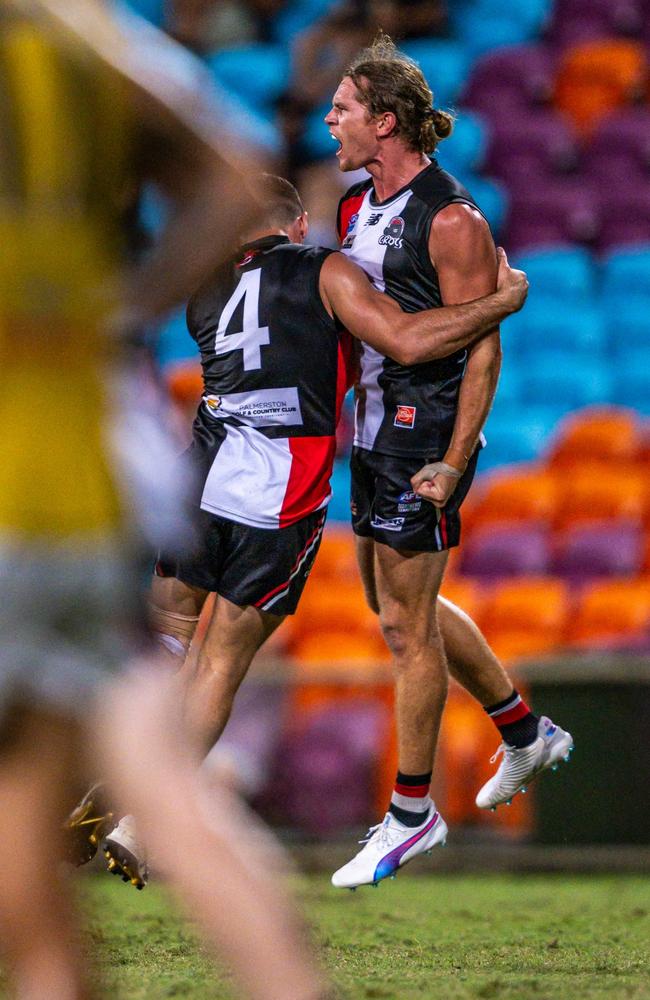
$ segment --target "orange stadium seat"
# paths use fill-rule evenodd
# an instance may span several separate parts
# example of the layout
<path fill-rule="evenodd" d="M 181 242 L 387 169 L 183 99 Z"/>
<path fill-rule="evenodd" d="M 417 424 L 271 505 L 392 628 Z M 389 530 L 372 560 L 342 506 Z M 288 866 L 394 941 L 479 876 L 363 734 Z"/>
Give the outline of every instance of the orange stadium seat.
<path fill-rule="evenodd" d="M 632 580 L 628 579 L 604 582 L 592 585 L 585 593 L 570 624 L 569 635 L 570 641 L 575 644 L 584 645 L 601 640 L 605 641 L 625 637 L 633 638 L 645 632 L 650 626 L 650 577 L 643 577 Z"/>
<path fill-rule="evenodd" d="M 564 644 L 570 610 L 569 594 L 566 586 L 561 580 L 550 577 L 538 577 L 505 582 L 495 587 L 483 606 L 480 624 L 488 641 L 498 656 L 508 660 L 556 650 Z"/>
<path fill-rule="evenodd" d="M 558 482 L 554 474 L 537 466 L 531 466 L 530 471 L 513 473 L 499 473 L 490 477 L 469 508 L 467 520 L 469 530 L 489 523 L 530 520 L 539 521 L 550 520 L 554 516 L 557 500 Z"/>
<path fill-rule="evenodd" d="M 643 47 L 640 43 L 623 39 L 607 39 L 585 43 L 570 50 L 564 56 L 555 82 L 554 101 L 556 107 L 571 119 L 578 133 L 585 137 L 590 135 L 601 118 L 618 107 L 639 98 L 645 86 L 647 63 Z"/>
<path fill-rule="evenodd" d="M 645 475 L 634 466 L 626 466 L 622 471 L 608 462 L 581 466 L 574 470 L 559 470 L 559 500 L 555 520 L 555 527 L 560 530 L 574 524 L 617 519 L 642 520 L 647 513 L 650 496 L 648 481 Z"/>
<path fill-rule="evenodd" d="M 358 582 L 359 578 L 354 545 L 354 537 L 348 525 L 341 527 L 330 525 L 325 528 L 321 545 L 311 575 L 312 580 L 327 581 L 331 584 L 341 581 L 354 583 Z"/>
<path fill-rule="evenodd" d="M 197 405 L 203 393 L 203 382 L 201 365 L 196 362 L 188 361 L 173 366 L 166 372 L 166 381 L 172 399 L 179 404 L 193 407 Z"/>
<path fill-rule="evenodd" d="M 633 411 L 612 407 L 593 407 L 570 416 L 562 423 L 549 456 L 549 464 L 556 466 L 576 466 L 592 462 L 608 462 L 631 465 L 641 457 L 641 434 L 638 417 Z"/>
<path fill-rule="evenodd" d="M 480 617 L 485 598 L 484 592 L 480 585 L 467 577 L 455 576 L 448 579 L 446 575 L 441 590 L 441 596 L 459 607 L 475 620 Z"/>

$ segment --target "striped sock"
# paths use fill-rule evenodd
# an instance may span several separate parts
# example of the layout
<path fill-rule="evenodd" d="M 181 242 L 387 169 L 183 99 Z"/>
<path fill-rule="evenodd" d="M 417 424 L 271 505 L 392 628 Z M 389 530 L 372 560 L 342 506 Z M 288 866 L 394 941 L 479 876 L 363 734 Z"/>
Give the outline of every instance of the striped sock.
<path fill-rule="evenodd" d="M 426 815 L 432 804 L 430 796 L 430 787 L 432 772 L 420 775 L 408 775 L 398 771 L 394 790 L 391 797 L 389 811 L 399 822 L 408 827 L 415 827 L 420 825 L 424 822 Z"/>
<path fill-rule="evenodd" d="M 515 688 L 508 698 L 492 706 L 485 707 L 485 710 L 501 733 L 502 741 L 512 747 L 521 748 L 529 745 L 537 738 L 539 718 L 533 714 Z"/>

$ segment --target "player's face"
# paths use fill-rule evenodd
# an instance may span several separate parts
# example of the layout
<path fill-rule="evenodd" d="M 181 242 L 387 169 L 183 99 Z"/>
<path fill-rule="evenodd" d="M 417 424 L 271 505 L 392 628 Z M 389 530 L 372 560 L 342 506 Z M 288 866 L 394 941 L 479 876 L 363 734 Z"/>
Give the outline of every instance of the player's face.
<path fill-rule="evenodd" d="M 350 78 L 344 77 L 333 97 L 332 108 L 324 120 L 329 127 L 330 133 L 340 144 L 336 153 L 341 171 L 352 171 L 365 166 L 374 159 L 378 151 L 376 124 L 369 114 L 365 106 L 359 101 L 356 86 Z"/>

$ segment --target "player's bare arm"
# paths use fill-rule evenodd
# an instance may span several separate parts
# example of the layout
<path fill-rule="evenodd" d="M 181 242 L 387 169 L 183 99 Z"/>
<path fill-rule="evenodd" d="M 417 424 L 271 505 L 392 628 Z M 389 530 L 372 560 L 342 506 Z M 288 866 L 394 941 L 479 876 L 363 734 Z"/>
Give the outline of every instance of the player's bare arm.
<path fill-rule="evenodd" d="M 442 462 L 426 465 L 411 479 L 414 490 L 437 506 L 443 507 L 453 492 L 476 447 L 496 390 L 501 360 L 500 330 L 496 324 L 470 346 L 466 369 L 459 395 L 458 408 L 452 439 Z M 430 256 L 437 271 L 443 300 L 446 305 L 461 303 L 493 291 L 496 282 L 498 258 L 487 222 L 476 209 L 464 204 L 453 204 L 442 210 L 433 220 L 429 242 Z"/>
<path fill-rule="evenodd" d="M 352 335 L 364 341 L 381 353 L 404 365 L 418 364 L 446 356 L 472 343 L 483 336 L 508 315 L 522 307 L 528 288 L 525 273 L 509 268 L 504 252 L 500 251 L 499 278 L 497 290 L 468 303 L 406 314 L 394 300 L 379 292 L 372 286 L 364 271 L 342 254 L 336 253 L 329 256 L 321 268 L 320 287 L 321 297 L 330 314 L 336 316 Z"/>

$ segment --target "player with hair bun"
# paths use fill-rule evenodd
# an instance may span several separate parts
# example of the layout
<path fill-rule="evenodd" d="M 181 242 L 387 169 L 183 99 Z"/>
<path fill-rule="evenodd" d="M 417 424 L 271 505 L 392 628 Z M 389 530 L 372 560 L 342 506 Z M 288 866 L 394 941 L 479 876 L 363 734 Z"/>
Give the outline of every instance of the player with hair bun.
<path fill-rule="evenodd" d="M 351 510 L 359 564 L 369 605 L 378 613 L 384 637 L 392 654 L 395 679 L 399 769 L 390 805 L 383 822 L 371 830 L 363 849 L 332 877 L 335 886 L 351 888 L 383 879 L 416 855 L 445 840 L 447 829 L 429 794 L 436 743 L 447 690 L 448 670 L 485 706 L 502 736 L 503 759 L 496 774 L 476 796 L 479 807 L 495 807 L 523 788 L 532 777 L 568 752 L 572 736 L 546 719 L 535 716 L 520 697 L 473 622 L 462 611 L 438 596 L 450 548 L 460 544 L 460 507 L 471 486 L 482 441 L 482 431 L 497 385 L 502 353 L 497 325 L 471 344 L 425 364 L 403 365 L 363 343 L 356 391 L 355 436 L 352 458 Z M 371 176 L 349 190 L 339 204 L 338 227 L 342 251 L 363 267 L 373 283 L 408 312 L 462 303 L 493 291 L 497 270 L 497 256 L 488 223 L 469 192 L 434 160 L 437 145 L 453 131 L 453 116 L 433 106 L 433 94 L 417 64 L 398 51 L 390 38 L 382 34 L 351 63 L 338 86 L 325 121 L 339 146 L 336 155 L 342 172 L 365 168 Z"/>

